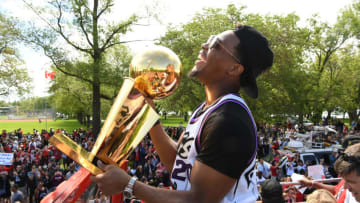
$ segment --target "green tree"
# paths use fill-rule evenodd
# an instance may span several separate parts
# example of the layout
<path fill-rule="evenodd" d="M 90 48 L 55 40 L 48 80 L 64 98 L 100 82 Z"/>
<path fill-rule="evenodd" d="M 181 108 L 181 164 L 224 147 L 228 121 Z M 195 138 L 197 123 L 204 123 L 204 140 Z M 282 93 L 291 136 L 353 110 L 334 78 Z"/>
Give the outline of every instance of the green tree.
<path fill-rule="evenodd" d="M 360 110 L 360 68 L 359 70 L 360 62 L 360 55 L 359 50 L 351 46 L 349 46 L 340 53 L 339 63 L 343 70 L 340 74 L 339 78 L 341 79 L 341 94 L 335 98 L 338 100 L 338 106 L 346 111 L 349 115 L 350 121 L 354 120 L 358 122 L 360 114 L 359 108 Z"/>
<path fill-rule="evenodd" d="M 302 28 L 298 26 L 299 17 L 294 14 L 290 14 L 285 16 L 261 16 L 257 14 L 250 14 L 244 13 L 244 7 L 237 8 L 233 5 L 229 5 L 227 9 L 204 9 L 202 13 L 198 13 L 189 23 L 178 26 L 170 26 L 165 36 L 160 39 L 160 44 L 169 47 L 179 55 L 184 67 L 184 75 L 179 88 L 171 97 L 159 102 L 162 107 L 168 110 L 181 109 L 185 111 L 191 110 L 204 99 L 203 86 L 196 80 L 190 80 L 186 75 L 191 70 L 198 55 L 202 43 L 206 42 L 209 35 L 219 33 L 225 30 L 233 29 L 239 22 L 253 26 L 262 32 L 269 40 L 272 48 L 275 54 L 275 63 L 271 70 L 263 75 L 258 81 L 260 96 L 257 100 L 250 99 L 244 94 L 242 94 L 245 98 L 253 113 L 258 121 L 270 119 L 273 115 L 286 117 L 286 114 L 304 114 L 304 106 L 306 106 L 307 92 L 311 87 L 309 83 L 308 70 L 309 63 L 305 56 L 310 45 L 309 40 L 310 30 L 306 28 Z"/>
<path fill-rule="evenodd" d="M 83 124 L 89 127 L 91 114 L 91 110 L 92 92 L 89 83 L 71 77 L 67 77 L 67 75 L 60 72 L 56 74 L 56 76 L 51 85 L 50 92 L 53 92 L 52 99 L 53 102 L 56 106 L 57 111 L 76 118 Z M 105 118 L 108 112 L 114 99 L 117 95 L 124 77 L 129 75 L 128 69 L 131 58 L 129 49 L 123 45 L 117 45 L 108 50 L 104 58 L 105 62 L 103 64 L 104 77 L 106 77 L 107 81 L 105 81 L 101 87 L 101 97 L 106 99 L 101 102 L 101 117 Z M 78 68 L 76 69 L 88 70 L 91 65 L 83 62 L 79 62 L 70 65 Z"/>
<path fill-rule="evenodd" d="M 60 112 L 73 118 L 76 117 L 80 123 L 89 127 L 90 122 L 92 94 L 91 87 L 89 84 L 79 80 L 75 80 L 73 77 L 68 77 L 64 74 L 60 72 L 56 74 L 56 77 L 53 81 L 53 83 L 50 88 L 50 91 L 54 93 L 51 97 L 52 103 L 56 105 L 57 112 Z M 86 66 L 89 64 L 84 64 L 80 63 L 73 66 Z"/>
<path fill-rule="evenodd" d="M 16 26 L 16 22 L 12 19 L 7 17 L 0 13 L 0 96 L 5 96 L 11 94 L 17 95 L 22 95 L 30 89 L 30 85 L 31 79 L 30 79 L 26 70 L 23 66 L 23 62 L 18 55 L 18 51 L 15 49 L 16 43 L 18 40 L 19 32 Z"/>
<path fill-rule="evenodd" d="M 187 77 L 188 72 L 193 68 L 195 60 L 198 58 L 199 52 L 202 43 L 206 42 L 208 37 L 213 34 L 221 32 L 227 29 L 233 29 L 237 22 L 241 21 L 242 18 L 240 14 L 244 8 L 237 9 L 234 5 L 229 5 L 228 10 L 208 8 L 204 9 L 202 13 L 197 13 L 193 19 L 188 23 L 177 26 L 173 25 L 169 25 L 168 30 L 164 36 L 160 38 L 160 44 L 173 50 L 180 58 L 183 66 L 183 76 L 179 87 L 173 95 L 159 102 L 160 108 L 169 111 L 178 111 L 185 112 L 190 111 L 203 100 L 205 95 L 204 93 L 202 84 L 198 81 Z"/>
<path fill-rule="evenodd" d="M 49 99 L 49 97 L 33 97 L 31 98 L 27 98 L 20 101 L 16 101 L 12 103 L 12 105 L 17 106 L 19 112 L 17 113 L 26 114 L 30 116 L 36 115 L 36 113 L 41 112 L 47 111 L 49 109 L 54 108 L 51 103 Z"/>
<path fill-rule="evenodd" d="M 316 122 L 320 121 L 323 110 L 328 110 L 329 116 L 334 107 L 333 105 L 328 103 L 332 97 L 333 83 L 328 83 L 331 85 L 321 85 L 321 82 L 326 81 L 334 81 L 335 74 L 334 73 L 339 71 L 341 67 L 337 66 L 334 59 L 331 64 L 331 58 L 335 56 L 337 51 L 341 49 L 344 45 L 352 36 L 350 28 L 343 22 L 339 20 L 336 24 L 332 26 L 326 23 L 319 21 L 316 16 L 309 20 L 309 27 L 311 30 L 310 41 L 312 45 L 308 51 L 312 54 L 309 56 L 316 56 L 310 70 L 314 77 L 313 86 L 309 98 L 311 98 L 310 104 L 312 121 Z"/>
<path fill-rule="evenodd" d="M 294 14 L 290 14 L 283 16 L 275 15 L 262 17 L 258 16 L 257 18 L 251 17 L 249 23 L 263 32 L 269 41 L 274 54 L 274 63 L 272 68 L 258 79 L 258 83 L 260 94 L 259 99 L 252 102 L 250 104 L 252 110 L 257 117 L 262 118 L 266 121 L 273 118 L 277 121 L 285 120 L 289 115 L 298 115 L 301 122 L 306 109 L 307 101 L 307 93 L 311 87 L 310 79 L 308 72 L 308 68 L 307 51 L 310 46 L 308 40 L 310 33 L 308 27 L 301 27 L 298 25 L 300 18 Z"/>
<path fill-rule="evenodd" d="M 353 3 L 349 5 L 344 8 L 343 9 L 341 14 L 338 18 L 339 25 L 340 24 L 342 24 L 346 26 L 346 28 L 350 30 L 352 35 L 357 37 L 357 39 L 360 39 L 360 1 L 358 0 L 353 0 Z"/>
<path fill-rule="evenodd" d="M 360 0 L 354 0 L 352 4 L 344 8 L 338 18 L 338 24 L 340 28 L 345 28 L 345 30 L 348 30 L 350 36 L 354 36 L 357 40 L 352 39 L 348 46 L 343 49 L 339 55 L 338 60 L 339 65 L 342 69 L 339 77 L 341 82 L 340 93 L 342 94 L 338 97 L 336 97 L 338 106 L 346 111 L 349 115 L 350 120 L 354 120 L 358 121 L 359 119 L 360 112 L 358 112 L 360 108 L 360 95 L 359 70 L 359 50 L 353 47 L 357 45 L 359 48 L 358 39 L 360 39 Z"/>
<path fill-rule="evenodd" d="M 135 14 L 126 19 L 117 23 L 112 23 L 106 20 L 106 14 L 110 13 L 111 9 L 114 5 L 114 0 L 94 0 L 90 1 L 84 0 L 53 0 L 49 2 L 49 6 L 42 10 L 36 8 L 25 0 L 23 1 L 48 24 L 48 28 L 33 29 L 34 31 L 27 36 L 27 40 L 41 47 L 46 55 L 51 59 L 57 71 L 86 82 L 90 84 L 92 89 L 92 108 L 93 130 L 96 135 L 100 129 L 100 116 L 101 110 L 100 106 L 101 90 L 101 85 L 106 84 L 108 79 L 103 67 L 104 59 L 104 55 L 108 49 L 116 45 L 131 42 L 121 40 L 121 37 L 130 30 L 132 26 L 136 25 L 144 17 Z M 68 54 L 69 52 L 73 53 L 74 49 L 76 54 L 76 58 L 83 58 L 88 65 L 86 70 L 82 68 L 78 69 L 79 66 L 75 66 L 71 59 L 75 57 Z M 50 13 L 55 18 L 48 20 L 43 16 Z M 72 50 L 65 49 L 63 45 L 64 42 L 72 48 Z M 41 12 L 45 10 L 45 15 Z"/>
<path fill-rule="evenodd" d="M 0 100 L 0 107 L 4 107 L 9 105 L 7 102 Z"/>

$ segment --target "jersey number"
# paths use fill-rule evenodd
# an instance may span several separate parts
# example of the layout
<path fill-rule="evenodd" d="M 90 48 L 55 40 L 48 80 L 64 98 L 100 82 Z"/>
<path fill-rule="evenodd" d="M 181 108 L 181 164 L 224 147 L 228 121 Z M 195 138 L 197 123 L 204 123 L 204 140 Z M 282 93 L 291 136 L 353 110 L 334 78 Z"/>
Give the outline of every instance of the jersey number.
<path fill-rule="evenodd" d="M 182 181 L 184 181 L 186 178 L 187 177 L 189 178 L 190 177 L 190 173 L 192 168 L 192 165 L 191 164 L 187 164 L 182 160 L 176 160 L 176 169 L 175 167 L 172 173 L 172 178 L 175 179 Z"/>

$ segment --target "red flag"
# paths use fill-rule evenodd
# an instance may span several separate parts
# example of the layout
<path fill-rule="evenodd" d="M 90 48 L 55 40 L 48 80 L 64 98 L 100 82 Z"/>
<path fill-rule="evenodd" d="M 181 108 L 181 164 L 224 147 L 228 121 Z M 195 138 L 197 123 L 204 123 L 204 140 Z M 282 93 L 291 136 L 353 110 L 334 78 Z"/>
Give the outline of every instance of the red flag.
<path fill-rule="evenodd" d="M 54 79 L 54 77 L 56 74 L 56 72 L 49 72 L 45 71 L 45 78 L 48 78 L 49 77 L 50 79 Z"/>

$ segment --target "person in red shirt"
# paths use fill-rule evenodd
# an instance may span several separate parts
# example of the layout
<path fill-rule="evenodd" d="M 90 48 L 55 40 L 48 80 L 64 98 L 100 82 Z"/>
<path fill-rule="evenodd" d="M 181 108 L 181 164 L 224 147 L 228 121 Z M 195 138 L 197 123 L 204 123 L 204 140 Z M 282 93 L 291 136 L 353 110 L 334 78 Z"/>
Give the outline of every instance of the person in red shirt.
<path fill-rule="evenodd" d="M 59 150 L 55 149 L 53 152 L 53 156 L 55 156 L 55 160 L 58 161 L 59 161 L 59 160 L 61 157 L 61 152 Z"/>
<path fill-rule="evenodd" d="M 57 129 L 56 132 L 56 133 L 60 133 L 61 131 L 61 129 Z"/>
<path fill-rule="evenodd" d="M 21 128 L 19 128 L 19 133 L 21 136 L 22 138 L 23 136 L 23 132 Z"/>
<path fill-rule="evenodd" d="M 49 154 L 49 150 L 48 150 L 47 146 L 45 146 L 42 151 L 42 156 L 43 154 L 44 159 L 47 159 Z"/>
<path fill-rule="evenodd" d="M 348 128 L 348 126 L 346 125 L 344 125 L 343 132 L 344 135 L 347 134 Z"/>
<path fill-rule="evenodd" d="M 11 153 L 11 147 L 10 149 L 9 145 L 7 145 L 4 147 L 4 151 L 7 153 Z"/>
<path fill-rule="evenodd" d="M 276 163 L 279 163 L 280 161 L 279 155 L 278 151 L 276 151 L 273 159 Z"/>
<path fill-rule="evenodd" d="M 13 163 L 12 165 L 9 166 L 9 167 L 2 165 L 0 165 L 0 172 L 6 171 L 8 174 L 11 172 L 14 167 Z"/>
<path fill-rule="evenodd" d="M 287 124 L 287 129 L 292 129 L 292 123 L 289 121 Z"/>
<path fill-rule="evenodd" d="M 273 143 L 274 149 L 277 150 L 279 149 L 279 145 L 278 140 L 275 139 Z"/>
<path fill-rule="evenodd" d="M 43 131 L 45 132 L 41 135 L 47 140 L 48 140 L 50 136 L 48 132 L 47 131 Z"/>
<path fill-rule="evenodd" d="M 277 180 L 278 178 L 278 169 L 279 171 L 278 167 L 278 163 L 280 163 L 275 161 L 277 160 L 273 160 L 271 164 L 273 165 L 270 167 L 271 175 L 271 179 Z"/>
<path fill-rule="evenodd" d="M 7 135 L 6 130 L 2 130 L 2 138 L 5 139 L 6 137 L 6 133 Z"/>

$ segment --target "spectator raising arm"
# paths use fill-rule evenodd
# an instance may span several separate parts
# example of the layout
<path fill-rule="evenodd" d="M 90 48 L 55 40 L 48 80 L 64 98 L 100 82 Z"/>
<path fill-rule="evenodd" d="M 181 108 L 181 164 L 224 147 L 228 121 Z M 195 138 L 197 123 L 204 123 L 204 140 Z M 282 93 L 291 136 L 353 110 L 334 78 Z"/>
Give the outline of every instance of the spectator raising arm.
<path fill-rule="evenodd" d="M 335 193 L 335 186 L 321 183 L 319 182 L 315 182 L 306 178 L 302 178 L 304 179 L 299 180 L 300 184 L 304 187 L 310 187 L 318 189 L 323 189 L 327 190 L 333 194 Z"/>

